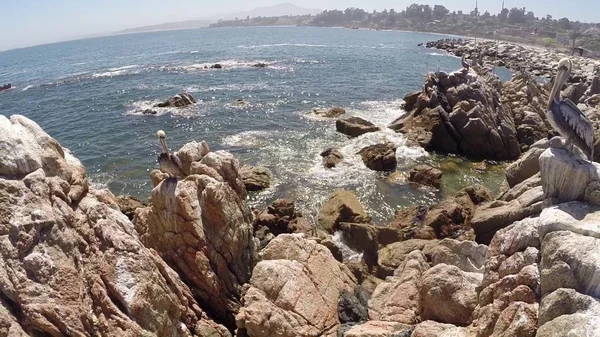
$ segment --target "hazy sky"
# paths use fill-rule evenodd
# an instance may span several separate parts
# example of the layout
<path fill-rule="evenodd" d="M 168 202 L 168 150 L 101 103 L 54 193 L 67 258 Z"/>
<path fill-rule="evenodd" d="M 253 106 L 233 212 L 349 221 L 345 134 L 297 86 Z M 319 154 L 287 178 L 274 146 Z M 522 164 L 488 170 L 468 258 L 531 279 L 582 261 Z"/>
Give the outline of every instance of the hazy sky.
<path fill-rule="evenodd" d="M 290 2 L 305 8 L 332 9 L 343 9 L 347 7 L 360 7 L 368 10 L 390 8 L 401 10 L 411 3 L 443 4 L 451 10 L 471 10 L 474 6 L 475 0 L 448 0 L 426 1 L 404 0 L 233 0 L 207 1 L 203 0 L 0 0 L 0 22 L 4 30 L 0 35 L 0 50 L 77 38 L 135 27 L 160 23 L 218 16 L 219 14 L 240 12 L 259 7 L 276 5 L 285 2 Z M 526 7 L 538 16 L 552 15 L 556 18 L 567 17 L 584 21 L 600 22 L 600 0 L 505 0 L 505 7 Z M 481 11 L 488 10 L 492 13 L 500 12 L 503 0 L 478 0 Z"/>

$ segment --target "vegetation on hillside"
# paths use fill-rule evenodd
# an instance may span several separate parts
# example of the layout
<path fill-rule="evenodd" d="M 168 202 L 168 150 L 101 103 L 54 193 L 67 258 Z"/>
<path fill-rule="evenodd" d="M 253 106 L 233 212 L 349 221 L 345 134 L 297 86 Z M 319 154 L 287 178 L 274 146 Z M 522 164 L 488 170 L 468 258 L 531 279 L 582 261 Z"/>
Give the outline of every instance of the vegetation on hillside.
<path fill-rule="evenodd" d="M 359 8 L 348 8 L 344 10 L 327 10 L 315 16 L 264 18 L 265 17 L 240 19 L 218 22 L 212 27 L 235 26 L 261 26 L 284 25 L 335 27 L 381 29 L 394 29 L 431 32 L 486 37 L 519 42 L 535 43 L 546 46 L 581 47 L 600 54 L 600 23 L 584 23 L 563 18 L 556 19 L 549 15 L 539 17 L 533 12 L 524 8 L 504 8 L 495 15 L 487 11 L 481 14 L 477 7 L 467 13 L 460 11 L 452 11 L 441 5 L 430 6 L 414 3 L 399 12 L 393 9 L 369 12 Z"/>

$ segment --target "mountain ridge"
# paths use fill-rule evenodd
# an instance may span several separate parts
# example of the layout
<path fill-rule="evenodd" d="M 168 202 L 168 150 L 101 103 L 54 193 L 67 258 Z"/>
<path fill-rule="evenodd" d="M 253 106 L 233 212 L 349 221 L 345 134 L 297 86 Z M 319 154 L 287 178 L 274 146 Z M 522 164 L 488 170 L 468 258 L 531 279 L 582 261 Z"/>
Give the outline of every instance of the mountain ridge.
<path fill-rule="evenodd" d="M 319 9 L 312 9 L 300 7 L 291 3 L 283 3 L 277 5 L 265 7 L 260 7 L 246 11 L 236 13 L 224 14 L 220 14 L 210 17 L 191 20 L 168 22 L 158 24 L 136 27 L 129 28 L 112 33 L 115 34 L 126 34 L 148 32 L 170 30 L 194 29 L 207 27 L 220 20 L 231 20 L 253 17 L 291 16 L 314 15 L 323 12 Z"/>

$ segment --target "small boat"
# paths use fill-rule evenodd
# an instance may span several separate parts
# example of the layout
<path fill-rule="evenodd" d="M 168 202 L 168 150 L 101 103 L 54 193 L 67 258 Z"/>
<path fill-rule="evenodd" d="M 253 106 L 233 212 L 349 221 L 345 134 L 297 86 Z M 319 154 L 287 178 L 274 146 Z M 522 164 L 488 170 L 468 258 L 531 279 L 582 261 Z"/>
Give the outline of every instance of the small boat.
<path fill-rule="evenodd" d="M 7 90 L 12 88 L 12 86 L 9 82 L 8 84 L 6 84 L 2 86 L 0 86 L 0 91 L 2 91 Z"/>

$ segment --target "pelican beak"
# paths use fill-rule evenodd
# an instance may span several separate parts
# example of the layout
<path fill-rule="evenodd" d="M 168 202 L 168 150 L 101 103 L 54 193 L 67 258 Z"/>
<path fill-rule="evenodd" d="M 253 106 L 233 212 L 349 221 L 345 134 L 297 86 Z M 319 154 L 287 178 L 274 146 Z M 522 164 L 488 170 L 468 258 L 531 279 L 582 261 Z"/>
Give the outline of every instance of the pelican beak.
<path fill-rule="evenodd" d="M 169 154 L 167 145 L 166 140 L 166 138 L 161 137 L 160 140 L 161 145 L 162 149 L 162 152 L 165 154 Z"/>
<path fill-rule="evenodd" d="M 560 66 L 557 73 L 552 90 L 550 94 L 549 101 L 549 110 L 552 103 L 552 100 L 556 99 L 560 100 L 560 95 L 563 85 L 567 82 L 568 78 L 570 75 L 569 69 L 565 66 Z"/>

